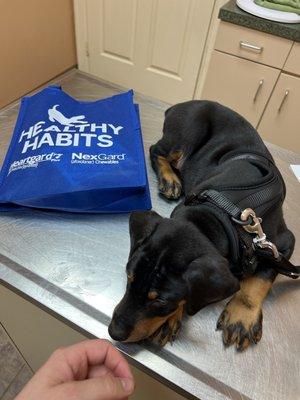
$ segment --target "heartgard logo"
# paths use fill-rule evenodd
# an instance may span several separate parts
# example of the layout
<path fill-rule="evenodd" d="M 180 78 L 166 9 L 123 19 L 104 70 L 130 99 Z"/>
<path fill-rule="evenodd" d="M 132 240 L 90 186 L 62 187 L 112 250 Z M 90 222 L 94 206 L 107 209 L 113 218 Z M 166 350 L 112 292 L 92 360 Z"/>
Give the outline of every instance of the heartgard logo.
<path fill-rule="evenodd" d="M 68 116 L 57 109 L 61 106 L 57 104 L 51 107 L 48 111 L 48 115 L 49 121 L 38 121 L 36 124 L 21 132 L 19 142 L 23 144 L 22 153 L 25 153 L 30 150 L 35 150 L 44 147 L 61 147 L 74 146 L 72 147 L 84 146 L 88 148 L 96 144 L 101 148 L 109 147 L 113 146 L 115 136 L 118 136 L 123 128 L 123 126 L 118 126 L 105 122 L 100 123 L 94 122 L 88 122 L 85 115 Z"/>
<path fill-rule="evenodd" d="M 12 172 L 16 171 L 20 169 L 34 168 L 38 167 L 40 163 L 45 162 L 58 162 L 60 161 L 63 154 L 62 153 L 58 153 L 52 152 L 53 153 L 34 155 L 36 156 L 31 156 L 24 158 L 23 159 L 14 161 L 10 166 L 9 170 L 8 175 Z"/>

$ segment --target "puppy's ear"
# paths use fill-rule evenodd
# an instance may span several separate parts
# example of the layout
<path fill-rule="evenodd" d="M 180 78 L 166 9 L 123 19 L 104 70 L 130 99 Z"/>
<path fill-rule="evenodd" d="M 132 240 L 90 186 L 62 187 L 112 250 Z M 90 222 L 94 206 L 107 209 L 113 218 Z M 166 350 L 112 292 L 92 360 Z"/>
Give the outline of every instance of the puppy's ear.
<path fill-rule="evenodd" d="M 154 229 L 163 218 L 158 214 L 154 211 L 139 211 L 131 213 L 129 221 L 129 227 L 131 248 L 130 253 L 147 237 L 152 233 Z"/>
<path fill-rule="evenodd" d="M 187 312 L 189 315 L 193 315 L 208 304 L 222 300 L 238 291 L 240 287 L 238 280 L 233 275 L 230 271 L 227 260 L 219 256 L 210 256 L 206 255 L 198 258 L 189 264 L 186 271 L 183 276 L 187 284 Z"/>

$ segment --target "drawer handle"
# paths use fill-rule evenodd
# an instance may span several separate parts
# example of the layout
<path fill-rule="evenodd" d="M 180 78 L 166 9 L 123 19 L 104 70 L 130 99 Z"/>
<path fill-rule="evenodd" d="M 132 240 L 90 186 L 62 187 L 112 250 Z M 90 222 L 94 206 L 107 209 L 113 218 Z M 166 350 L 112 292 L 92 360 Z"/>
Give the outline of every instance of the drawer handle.
<path fill-rule="evenodd" d="M 261 79 L 259 82 L 259 84 L 253 99 L 253 103 L 255 103 L 260 92 L 262 88 L 264 81 L 264 79 Z"/>
<path fill-rule="evenodd" d="M 286 100 L 288 96 L 289 92 L 289 90 L 286 90 L 283 98 L 278 109 L 278 113 L 280 113 L 284 103 L 285 103 Z"/>
<path fill-rule="evenodd" d="M 246 49 L 251 50 L 258 53 L 262 53 L 263 49 L 263 48 L 264 47 L 260 46 L 253 45 L 243 41 L 240 41 L 240 47 Z"/>

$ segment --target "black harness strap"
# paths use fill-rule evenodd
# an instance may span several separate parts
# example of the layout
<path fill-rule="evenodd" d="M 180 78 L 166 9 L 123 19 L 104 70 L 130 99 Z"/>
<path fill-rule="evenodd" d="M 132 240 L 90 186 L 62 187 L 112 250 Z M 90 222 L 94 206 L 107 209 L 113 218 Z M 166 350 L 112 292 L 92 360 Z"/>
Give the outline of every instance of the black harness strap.
<path fill-rule="evenodd" d="M 231 254 L 235 265 L 236 264 L 241 263 L 243 273 L 253 274 L 257 266 L 257 258 L 256 258 L 253 246 L 253 241 L 251 235 L 244 230 L 242 226 L 247 225 L 252 223 L 252 219 L 251 217 L 246 221 L 241 221 L 240 217 L 243 210 L 226 197 L 225 195 L 213 189 L 209 189 L 204 191 L 199 195 L 197 197 L 199 201 L 210 205 L 210 213 L 212 209 L 211 206 L 219 207 L 217 208 L 223 213 L 223 217 L 214 210 L 213 213 L 219 220 L 225 228 L 227 235 L 230 239 Z M 238 268 L 235 268 L 235 273 L 238 273 Z M 224 218 L 224 214 L 230 217 Z"/>
<path fill-rule="evenodd" d="M 235 219 L 239 219 L 241 213 L 241 209 L 237 206 L 224 195 L 221 193 L 217 191 L 212 189 L 207 189 L 209 190 L 205 190 L 197 196 L 198 200 L 201 202 L 207 201 L 217 206 L 222 210 L 229 214 L 231 218 Z"/>
<path fill-rule="evenodd" d="M 296 279 L 299 275 L 299 270 L 286 260 L 285 266 L 289 265 L 289 269 L 281 268 L 271 252 L 267 250 L 259 251 L 254 247 L 253 240 L 253 234 L 247 232 L 243 229 L 243 225 L 251 225 L 253 221 L 250 216 L 247 221 L 241 221 L 241 215 L 244 209 L 251 207 L 261 218 L 274 207 L 279 205 L 284 200 L 286 191 L 284 182 L 279 171 L 272 161 L 261 155 L 247 153 L 238 155 L 229 160 L 246 159 L 265 171 L 265 174 L 257 185 L 228 187 L 219 187 L 218 190 L 214 189 L 207 189 L 197 194 L 193 194 L 186 198 L 185 205 L 200 205 L 202 209 L 212 214 L 221 222 L 229 240 L 231 251 L 231 258 L 235 266 L 234 271 L 237 275 L 241 274 L 253 274 L 257 267 L 260 256 L 264 256 L 268 253 L 268 259 L 272 259 L 274 265 L 279 272 Z M 285 258 L 280 254 L 281 259 Z"/>

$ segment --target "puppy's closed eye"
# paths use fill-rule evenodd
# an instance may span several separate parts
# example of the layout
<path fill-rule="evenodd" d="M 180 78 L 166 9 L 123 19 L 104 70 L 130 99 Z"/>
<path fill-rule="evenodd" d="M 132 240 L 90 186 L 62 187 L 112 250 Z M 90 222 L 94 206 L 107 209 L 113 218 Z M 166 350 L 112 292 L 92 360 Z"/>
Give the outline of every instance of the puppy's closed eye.
<path fill-rule="evenodd" d="M 156 307 L 162 307 L 167 305 L 168 304 L 167 300 L 163 299 L 158 299 L 160 298 L 156 299 L 151 302 L 151 306 Z"/>
<path fill-rule="evenodd" d="M 150 301 L 150 305 L 156 307 L 163 306 L 167 304 L 167 301 L 164 299 L 158 297 L 159 295 L 157 291 L 153 290 L 151 290 L 148 294 L 148 298 L 151 302 Z"/>

